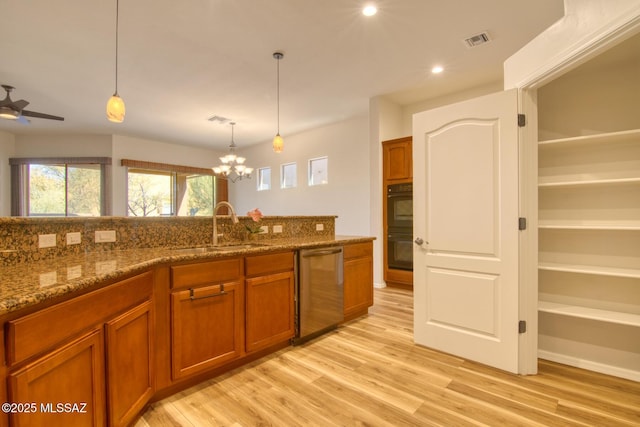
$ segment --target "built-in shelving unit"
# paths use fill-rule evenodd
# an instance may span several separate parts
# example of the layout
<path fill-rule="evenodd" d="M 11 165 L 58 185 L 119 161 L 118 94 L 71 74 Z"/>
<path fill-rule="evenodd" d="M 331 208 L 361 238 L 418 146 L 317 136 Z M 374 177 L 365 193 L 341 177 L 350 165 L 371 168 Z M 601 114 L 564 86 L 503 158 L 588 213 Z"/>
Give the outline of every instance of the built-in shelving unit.
<path fill-rule="evenodd" d="M 607 112 L 600 102 L 610 96 L 619 96 L 622 101 L 626 91 L 639 89 L 638 82 L 631 88 L 605 77 L 602 66 L 579 70 L 538 91 L 539 132 L 541 139 L 538 144 L 538 211 L 539 356 L 546 359 L 640 381 L 640 118 L 624 113 L 622 119 L 613 104 Z M 575 101 L 597 86 L 589 102 Z M 629 76 L 637 75 L 637 64 L 627 71 Z M 556 138 L 563 134 L 568 137 Z"/>
<path fill-rule="evenodd" d="M 612 323 L 640 327 L 640 314 L 635 314 L 606 310 L 596 309 L 568 304 L 564 304 L 547 301 L 541 301 L 539 304 L 539 311 L 544 312 L 557 314 Z"/>

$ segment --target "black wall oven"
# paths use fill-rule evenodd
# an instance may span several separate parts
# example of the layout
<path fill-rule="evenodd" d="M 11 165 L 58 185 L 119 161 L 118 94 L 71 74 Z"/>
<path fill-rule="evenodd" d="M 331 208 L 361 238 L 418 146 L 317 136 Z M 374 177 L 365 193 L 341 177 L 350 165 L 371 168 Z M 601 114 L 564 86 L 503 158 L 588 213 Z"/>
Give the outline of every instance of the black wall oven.
<path fill-rule="evenodd" d="M 413 220 L 412 187 L 411 183 L 405 184 L 393 184 L 387 186 L 387 229 L 408 230 L 411 234 L 412 230 Z"/>
<path fill-rule="evenodd" d="M 413 270 L 413 255 L 412 232 L 413 222 L 412 183 L 406 183 L 404 184 L 392 184 L 387 187 L 387 265 L 389 269 L 397 269 L 411 271 Z"/>

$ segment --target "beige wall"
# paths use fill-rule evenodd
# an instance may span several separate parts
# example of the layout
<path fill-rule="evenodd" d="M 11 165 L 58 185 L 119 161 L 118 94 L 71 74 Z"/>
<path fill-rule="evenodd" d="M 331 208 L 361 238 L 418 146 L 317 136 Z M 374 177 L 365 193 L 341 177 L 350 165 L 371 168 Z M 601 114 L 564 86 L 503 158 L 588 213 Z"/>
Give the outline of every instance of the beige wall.
<path fill-rule="evenodd" d="M 15 149 L 15 138 L 13 134 L 4 132 L 0 132 L 0 216 L 10 216 L 10 168 L 8 162 L 8 158 L 14 157 Z"/>

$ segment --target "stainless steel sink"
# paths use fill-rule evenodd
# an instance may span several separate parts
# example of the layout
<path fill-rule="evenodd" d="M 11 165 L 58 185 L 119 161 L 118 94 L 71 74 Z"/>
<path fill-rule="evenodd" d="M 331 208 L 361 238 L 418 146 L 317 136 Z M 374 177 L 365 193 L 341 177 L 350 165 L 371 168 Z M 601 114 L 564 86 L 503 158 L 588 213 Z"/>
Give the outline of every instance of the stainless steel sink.
<path fill-rule="evenodd" d="M 199 254 L 203 253 L 216 252 L 235 251 L 267 246 L 265 244 L 257 243 L 243 243 L 241 244 L 232 244 L 226 245 L 208 246 L 202 247 L 186 248 L 176 249 L 175 252 L 182 254 Z"/>

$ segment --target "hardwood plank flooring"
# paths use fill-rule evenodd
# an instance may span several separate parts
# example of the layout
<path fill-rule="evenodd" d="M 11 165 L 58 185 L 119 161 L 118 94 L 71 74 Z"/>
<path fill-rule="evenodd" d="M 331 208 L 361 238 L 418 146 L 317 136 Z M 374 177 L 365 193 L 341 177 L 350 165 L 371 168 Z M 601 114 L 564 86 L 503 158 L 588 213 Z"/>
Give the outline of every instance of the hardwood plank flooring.
<path fill-rule="evenodd" d="M 640 383 L 540 360 L 538 376 L 518 376 L 416 345 L 413 341 L 412 292 L 400 289 L 375 289 L 375 303 L 368 315 L 350 322 L 319 338 L 300 346 L 286 349 L 198 385 L 151 405 L 134 426 L 139 427 L 192 426 L 491 426 L 640 426 Z"/>

